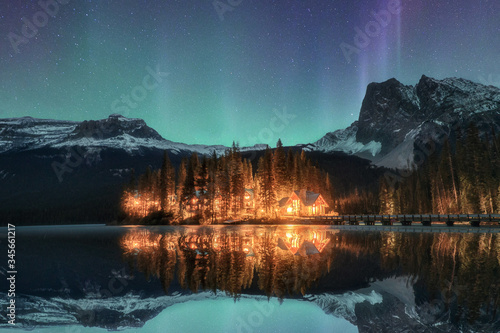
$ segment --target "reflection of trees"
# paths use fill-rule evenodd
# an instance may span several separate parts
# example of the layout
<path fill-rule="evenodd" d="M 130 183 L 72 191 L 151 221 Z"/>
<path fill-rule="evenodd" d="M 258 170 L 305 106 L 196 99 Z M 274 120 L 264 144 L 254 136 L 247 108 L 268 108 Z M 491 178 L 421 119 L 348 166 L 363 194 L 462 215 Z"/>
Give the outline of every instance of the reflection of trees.
<path fill-rule="evenodd" d="M 356 258 L 355 263 L 363 258 L 378 262 L 380 271 L 376 272 L 358 270 L 363 276 L 363 281 L 390 275 L 402 275 L 409 276 L 425 288 L 426 299 L 443 301 L 457 321 L 467 320 L 473 322 L 480 318 L 494 318 L 500 299 L 500 288 L 498 278 L 500 274 L 500 241 L 497 234 L 420 233 L 372 232 L 368 233 L 331 231 L 304 227 L 282 227 L 273 229 L 251 228 L 228 232 L 223 229 L 194 230 L 183 233 L 170 233 L 162 234 L 145 231 L 132 231 L 122 238 L 121 243 L 125 259 L 145 275 L 148 280 L 152 276 L 160 279 L 165 292 L 176 277 L 182 288 L 196 292 L 200 290 L 224 291 L 229 295 L 236 297 L 252 286 L 254 275 L 258 278 L 255 285 L 269 297 L 274 295 L 281 299 L 288 295 L 304 294 L 334 267 L 334 275 L 347 275 L 357 267 L 341 267 L 335 263 L 334 258 Z"/>
<path fill-rule="evenodd" d="M 258 277 L 258 287 L 269 296 L 275 295 L 282 298 L 287 294 L 305 293 L 310 286 L 328 271 L 332 258 L 331 244 L 330 239 L 332 232 L 288 228 L 283 231 L 278 230 L 257 234 L 254 230 L 250 231 L 229 232 L 213 230 L 206 232 L 168 233 L 163 235 L 143 230 L 139 231 L 132 231 L 122 238 L 121 243 L 125 258 L 131 267 L 135 267 L 144 274 L 148 280 L 152 276 L 160 279 L 166 293 L 177 271 L 177 279 L 181 287 L 196 292 L 200 290 L 220 290 L 237 298 L 243 290 L 251 287 L 255 270 Z"/>
<path fill-rule="evenodd" d="M 499 295 L 500 290 L 498 278 L 500 274 L 498 262 L 498 239 L 497 235 L 487 234 L 470 234 L 463 237 L 458 245 L 459 266 L 455 287 L 458 292 L 459 302 L 461 306 L 459 315 L 464 315 L 469 322 L 473 322 L 480 317 L 482 309 L 486 314 L 494 316 L 500 300 Z"/>
<path fill-rule="evenodd" d="M 458 322 L 464 319 L 472 324 L 482 316 L 485 321 L 495 319 L 496 311 L 500 305 L 500 282 L 498 278 L 500 274 L 500 241 L 497 234 L 485 234 L 468 233 L 464 234 L 450 233 L 400 233 L 390 232 L 362 234 L 347 232 L 340 235 L 337 244 L 338 249 L 346 249 L 357 255 L 363 254 L 370 255 L 379 255 L 381 268 L 385 271 L 398 275 L 408 275 L 424 284 L 429 295 L 429 300 L 440 300 L 450 309 L 452 302 L 457 301 L 459 309 L 453 310 L 454 320 Z"/>

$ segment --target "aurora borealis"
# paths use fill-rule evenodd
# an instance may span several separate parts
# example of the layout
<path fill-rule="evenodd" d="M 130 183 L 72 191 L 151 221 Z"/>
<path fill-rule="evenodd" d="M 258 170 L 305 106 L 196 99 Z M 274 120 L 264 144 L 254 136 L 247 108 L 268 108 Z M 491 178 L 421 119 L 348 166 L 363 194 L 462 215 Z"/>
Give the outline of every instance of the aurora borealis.
<path fill-rule="evenodd" d="M 32 1 L 15 0 L 0 2 L 0 118 L 27 116 L 71 120 L 102 119 L 113 113 L 143 119 L 166 139 L 180 142 L 230 145 L 233 140 L 245 146 L 260 143 L 274 145 L 280 136 L 285 145 L 313 142 L 328 132 L 348 126 L 357 118 L 367 83 L 395 78 L 406 84 L 416 84 L 422 74 L 440 79 L 447 77 L 462 77 L 473 81 L 500 86 L 500 2 L 496 0 L 457 1 L 393 0 L 314 1 L 186 0 L 177 1 L 113 0 L 52 0 Z"/>

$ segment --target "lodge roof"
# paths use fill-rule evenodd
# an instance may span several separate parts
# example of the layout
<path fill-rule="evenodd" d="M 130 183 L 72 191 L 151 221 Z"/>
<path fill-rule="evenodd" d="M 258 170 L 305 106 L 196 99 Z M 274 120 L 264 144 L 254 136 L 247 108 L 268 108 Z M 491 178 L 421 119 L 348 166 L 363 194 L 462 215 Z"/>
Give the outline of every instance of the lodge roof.
<path fill-rule="evenodd" d="M 301 190 L 303 191 L 294 191 L 294 192 L 302 201 L 305 206 L 312 206 L 316 201 L 320 195 L 321 194 L 310 191 L 307 191 Z"/>
<path fill-rule="evenodd" d="M 286 197 L 282 198 L 279 202 L 279 207 L 285 207 L 289 199 L 289 197 Z"/>

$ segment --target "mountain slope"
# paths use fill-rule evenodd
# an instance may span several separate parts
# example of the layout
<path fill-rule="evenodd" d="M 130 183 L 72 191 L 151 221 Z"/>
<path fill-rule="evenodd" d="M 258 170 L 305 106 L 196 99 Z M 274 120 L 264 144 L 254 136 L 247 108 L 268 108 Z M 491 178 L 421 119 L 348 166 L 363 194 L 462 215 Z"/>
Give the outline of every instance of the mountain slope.
<path fill-rule="evenodd" d="M 196 152 L 200 154 L 210 154 L 214 151 L 220 155 L 228 148 L 220 145 L 191 145 L 169 141 L 163 138 L 153 129 L 146 125 L 145 120 L 127 118 L 113 113 L 107 119 L 78 122 L 40 119 L 29 117 L 5 119 L 0 119 L 0 153 L 16 151 L 32 150 L 44 147 L 59 148 L 73 147 L 77 146 L 95 150 L 105 148 L 122 149 L 132 154 L 136 154 L 143 148 L 167 149 L 175 154 L 183 152 Z M 257 145 L 251 149 L 263 149 L 262 145 Z"/>
<path fill-rule="evenodd" d="M 0 119 L 0 223 L 31 224 L 109 222 L 116 219 L 123 185 L 128 183 L 132 168 L 138 176 L 150 165 L 154 170 L 160 167 L 164 150 L 168 150 L 171 163 L 177 168 L 183 158 L 188 157 L 194 152 L 207 155 L 215 152 L 220 155 L 229 148 L 222 146 L 189 145 L 165 140 L 141 119 L 130 119 L 117 115 L 111 115 L 108 119 L 79 122 L 35 119 L 28 117 L 13 119 Z M 308 153 L 309 157 L 330 173 L 331 180 L 339 195 L 350 192 L 354 188 L 376 188 L 376 181 L 380 175 L 380 171 L 370 166 L 369 161 L 353 156 L 312 151 Z M 250 159 L 256 171 L 258 158 L 263 155 L 266 144 L 240 148 L 243 157 Z"/>
<path fill-rule="evenodd" d="M 315 143 L 305 146 L 309 150 L 317 150 L 325 152 L 340 151 L 370 159 L 375 165 L 393 168 L 411 168 L 415 166 L 415 153 L 429 154 L 424 147 L 431 142 L 438 146 L 458 128 L 465 128 L 469 122 L 475 122 L 483 133 L 491 132 L 492 127 L 497 130 L 500 128 L 500 89 L 492 86 L 488 86 L 457 78 L 449 78 L 442 80 L 433 79 L 424 75 L 415 87 L 404 85 L 395 79 L 368 85 L 361 109 L 359 119 L 346 129 L 329 133 Z"/>

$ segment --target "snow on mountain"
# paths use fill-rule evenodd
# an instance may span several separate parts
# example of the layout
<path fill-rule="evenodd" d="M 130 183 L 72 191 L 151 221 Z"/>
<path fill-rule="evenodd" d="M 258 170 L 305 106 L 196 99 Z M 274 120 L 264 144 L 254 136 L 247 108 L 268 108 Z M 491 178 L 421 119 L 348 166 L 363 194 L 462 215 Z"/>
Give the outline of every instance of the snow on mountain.
<path fill-rule="evenodd" d="M 327 134 L 313 145 L 305 148 L 305 150 L 316 150 L 324 152 L 339 151 L 349 154 L 356 154 L 361 155 L 366 153 L 373 157 L 379 153 L 381 149 L 381 143 L 373 140 L 366 144 L 356 141 L 357 126 L 354 124 L 345 129 L 341 129 Z"/>
<path fill-rule="evenodd" d="M 52 332 L 62 326 L 77 331 L 84 326 L 112 330 L 127 331 L 132 327 L 134 332 L 141 331 L 147 332 L 158 331 L 158 326 L 163 327 L 173 315 L 184 330 L 198 332 L 203 330 L 207 332 L 238 331 L 238 326 L 246 324 L 238 318 L 251 318 L 257 313 L 263 320 L 262 324 L 269 327 L 287 325 L 292 326 L 287 331 L 299 328 L 304 329 L 308 328 L 314 331 L 323 331 L 326 324 L 330 330 L 339 325 L 351 332 L 357 331 L 354 326 L 341 316 L 330 316 L 314 303 L 291 299 L 280 302 L 275 298 L 270 300 L 265 296 L 248 295 L 242 294 L 237 300 L 222 293 L 204 292 L 183 294 L 176 292 L 171 296 L 143 297 L 137 293 L 129 293 L 123 296 L 103 298 L 90 295 L 80 299 L 58 297 L 46 298 L 23 295 L 18 298 L 19 306 L 16 315 L 20 328 L 27 330 L 45 330 Z M 209 322 L 216 317 L 224 328 Z M 298 323 L 290 323 L 290 315 L 300 319 Z M 0 324 L 0 329 L 9 327 L 8 323 Z M 307 321 L 316 318 L 317 326 Z M 6 302 L 0 301 L 0 305 L 7 306 Z M 234 315 L 228 315 L 228 309 Z M 186 305 L 190 308 L 182 310 Z M 193 319 L 193 313 L 198 314 Z"/>
<path fill-rule="evenodd" d="M 337 294 L 326 293 L 317 295 L 305 295 L 304 298 L 315 303 L 327 313 L 340 318 L 345 318 L 351 322 L 355 323 L 357 319 L 355 312 L 355 305 L 366 301 L 372 305 L 382 303 L 383 299 L 383 296 L 373 290 L 369 292 L 348 292 L 339 295 Z"/>
<path fill-rule="evenodd" d="M 466 127 L 471 120 L 478 125 L 481 133 L 490 133 L 492 128 L 500 131 L 500 89 L 493 86 L 488 86 L 457 78 L 437 80 L 424 75 L 415 86 L 404 85 L 394 78 L 381 83 L 372 83 L 368 85 L 360 112 L 359 119 L 347 128 L 328 133 L 315 143 L 298 146 L 307 151 L 333 152 L 338 151 L 368 159 L 376 165 L 392 168 L 405 169 L 416 167 L 415 156 L 423 153 L 418 150 L 433 140 L 436 147 L 443 143 L 442 139 L 451 135 L 453 130 Z M 145 148 L 167 150 L 175 154 L 196 152 L 200 154 L 209 155 L 215 151 L 217 155 L 223 154 L 228 147 L 220 145 L 191 145 L 169 141 L 163 138 L 141 119 L 127 118 L 117 114 L 112 114 L 107 119 L 85 121 L 81 122 L 37 119 L 31 117 L 0 119 L 0 153 L 11 151 L 23 151 L 46 147 L 60 148 L 83 147 L 87 154 L 98 153 L 104 148 L 122 149 L 132 155 L 141 154 L 141 150 Z M 252 147 L 242 147 L 240 151 L 263 150 L 268 145 L 258 144 Z"/>
<path fill-rule="evenodd" d="M 33 147 L 43 146 L 58 142 L 64 137 L 68 136 L 76 128 L 77 122 L 40 119 L 29 117 L 0 119 L 0 153 L 12 150 L 20 150 L 29 149 Z"/>
<path fill-rule="evenodd" d="M 104 148 L 123 149 L 132 155 L 144 148 L 152 148 L 164 150 L 168 150 L 174 154 L 178 154 L 184 151 L 207 155 L 211 154 L 215 151 L 219 155 L 224 153 L 227 147 L 220 145 L 192 145 L 174 142 L 164 139 L 155 130 L 151 128 L 141 119 L 127 118 L 117 114 L 112 114 L 107 119 L 86 121 L 81 122 L 40 119 L 29 117 L 4 119 L 0 119 L 0 153 L 16 150 L 30 150 L 48 146 L 54 148 L 83 147 L 88 151 L 99 151 Z M 242 148 L 241 151 L 252 150 L 260 150 L 265 149 L 266 145 L 254 145 L 256 146 Z"/>
<path fill-rule="evenodd" d="M 369 83 L 361 109 L 359 119 L 346 129 L 329 133 L 315 143 L 307 145 L 307 149 L 327 152 L 340 151 L 370 159 L 375 165 L 393 168 L 406 169 L 415 167 L 415 154 L 419 154 L 419 148 L 433 140 L 436 147 L 443 143 L 443 137 L 448 137 L 456 128 L 466 128 L 469 122 L 474 121 L 483 134 L 491 132 L 491 128 L 500 129 L 500 89 L 493 86 L 487 86 L 458 78 L 450 78 L 438 80 L 423 75 L 416 86 L 407 86 L 394 79 L 379 83 Z"/>

